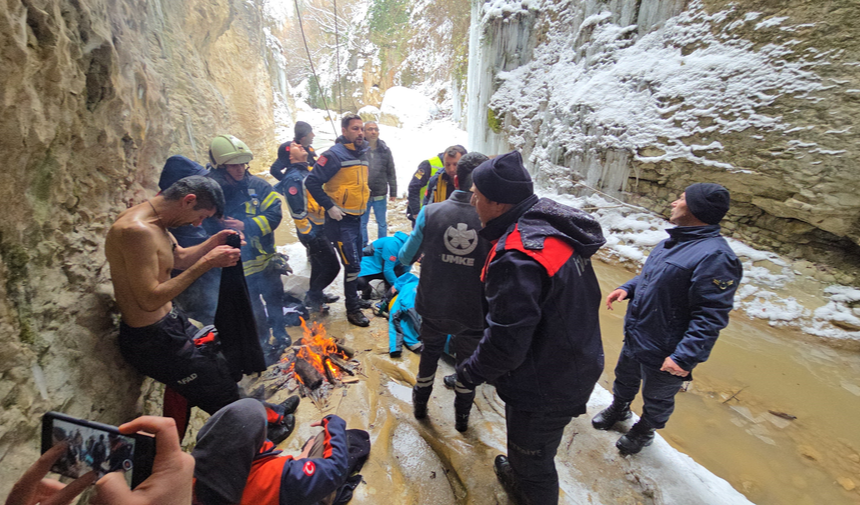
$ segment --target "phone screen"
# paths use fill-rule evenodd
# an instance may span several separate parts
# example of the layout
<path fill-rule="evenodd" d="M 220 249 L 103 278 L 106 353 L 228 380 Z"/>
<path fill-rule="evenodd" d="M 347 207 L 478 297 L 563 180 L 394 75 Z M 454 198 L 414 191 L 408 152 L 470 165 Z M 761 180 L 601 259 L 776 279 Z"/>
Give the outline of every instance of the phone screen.
<path fill-rule="evenodd" d="M 42 453 L 60 442 L 66 442 L 68 446 L 66 451 L 54 465 L 50 471 L 72 478 L 77 478 L 92 470 L 100 477 L 110 472 L 121 471 L 130 487 L 134 487 L 150 473 L 151 468 L 135 468 L 136 464 L 145 466 L 150 465 L 154 451 L 153 438 L 140 435 L 129 436 L 120 434 L 115 427 L 78 419 L 49 411 L 43 418 L 43 430 Z"/>

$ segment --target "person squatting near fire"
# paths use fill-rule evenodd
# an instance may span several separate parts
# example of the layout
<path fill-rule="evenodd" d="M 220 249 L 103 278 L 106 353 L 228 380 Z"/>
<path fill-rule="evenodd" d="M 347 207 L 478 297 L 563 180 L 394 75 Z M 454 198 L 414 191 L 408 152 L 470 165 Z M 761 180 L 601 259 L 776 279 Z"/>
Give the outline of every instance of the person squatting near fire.
<path fill-rule="evenodd" d="M 478 235 L 482 222 L 471 203 L 472 193 L 463 188 L 472 188 L 472 171 L 488 159 L 484 154 L 473 152 L 462 156 L 457 165 L 457 171 L 452 181 L 457 189 L 446 201 L 425 206 L 418 214 L 414 229 L 399 253 L 400 262 L 410 264 L 416 260 L 421 249 L 423 253 L 415 307 L 422 319 L 420 334 L 423 345 L 416 382 L 412 394 L 414 414 L 418 420 L 427 417 L 427 407 L 432 391 L 438 364 L 449 334 L 458 365 L 471 356 L 482 337 L 484 326 L 484 294 L 480 271 L 491 247 L 489 242 Z M 458 380 L 455 384 L 455 428 L 461 432 L 466 431 L 475 391 Z"/>
<path fill-rule="evenodd" d="M 227 505 L 232 504 L 251 505 L 338 504 L 346 503 L 352 496 L 352 491 L 362 479 L 357 474 L 370 451 L 369 435 L 364 430 L 347 430 L 345 421 L 336 415 L 330 415 L 310 425 L 323 427 L 323 431 L 307 442 L 300 457 L 282 456 L 271 441 L 266 439 L 266 414 L 257 402 L 245 399 L 226 406 L 210 418 L 198 433 L 196 445 L 192 453 L 196 460 L 194 505 Z"/>
<path fill-rule="evenodd" d="M 484 228 L 478 234 L 493 244 L 482 273 L 488 310 L 484 335 L 473 355 L 457 367 L 457 380 L 469 390 L 484 382 L 492 383 L 505 404 L 508 454 L 497 456 L 494 463 L 495 472 L 506 491 L 520 503 L 549 505 L 557 503 L 559 494 L 558 475 L 553 461 L 565 427 L 572 419 L 586 412 L 586 404 L 602 371 L 604 359 L 598 316 L 601 294 L 590 258 L 605 243 L 600 224 L 586 213 L 534 195 L 532 181 L 522 162 L 521 153 L 514 151 L 483 163 L 473 171 L 473 204 Z"/>
<path fill-rule="evenodd" d="M 385 142 L 379 139 L 379 127 L 375 121 L 364 122 L 364 135 L 369 147 L 366 153 L 368 164 L 368 183 L 370 194 L 367 210 L 362 216 L 361 220 L 362 242 L 362 249 L 368 244 L 369 239 L 367 228 L 372 209 L 377 223 L 377 239 L 387 237 L 387 221 L 386 217 L 387 209 L 386 196 L 390 196 L 390 201 L 394 203 L 397 193 L 397 187 L 396 172 L 392 152 Z"/>
<path fill-rule="evenodd" d="M 221 230 L 197 246 L 185 248 L 178 245 L 168 229 L 188 225 L 199 226 L 205 218 L 222 216 L 224 207 L 224 196 L 220 186 L 209 177 L 193 176 L 181 179 L 158 195 L 121 213 L 110 228 L 105 241 L 105 253 L 109 264 L 116 302 L 122 316 L 118 340 L 121 354 L 137 371 L 165 384 L 168 390 L 179 394 L 192 406 L 196 406 L 211 414 L 240 398 L 240 391 L 223 354 L 213 345 L 195 345 L 204 340 L 212 340 L 214 333 L 207 333 L 203 339 L 194 340 L 201 333 L 171 301 L 204 273 L 214 268 L 230 267 L 240 262 L 241 250 L 226 244 L 230 236 L 238 234 L 235 230 Z M 284 440 L 294 428 L 295 420 L 292 414 L 299 402 L 295 395 L 280 405 L 266 404 L 271 439 Z M 176 419 L 180 435 L 184 434 L 187 415 L 186 410 L 168 412 L 170 405 L 165 401 L 165 414 Z M 170 274 L 175 268 L 184 271 L 172 278 Z"/>
<path fill-rule="evenodd" d="M 411 221 L 414 229 L 416 216 L 426 200 L 427 203 L 438 203 L 446 200 L 454 190 L 453 178 L 456 173 L 457 163 L 462 155 L 467 153 L 466 149 L 458 144 L 448 148 L 442 153 L 420 163 L 408 186 L 408 203 L 406 216 Z M 425 198 L 428 193 L 433 195 L 429 200 Z M 434 182 L 431 189 L 430 184 L 432 178 Z"/>
<path fill-rule="evenodd" d="M 325 227 L 326 235 L 340 256 L 344 271 L 344 289 L 347 318 L 351 324 L 364 327 L 369 326 L 370 322 L 360 309 L 370 307 L 370 303 L 362 304 L 357 291 L 357 281 L 361 266 L 361 215 L 366 212 L 369 195 L 367 162 L 364 156 L 368 146 L 363 137 L 363 122 L 358 114 L 346 113 L 341 120 L 342 134 L 336 141 L 335 145 L 318 158 L 305 183 L 310 195 L 326 210 Z"/>
<path fill-rule="evenodd" d="M 641 418 L 615 444 L 622 455 L 636 454 L 653 441 L 655 430 L 663 428 L 674 410 L 674 399 L 684 380 L 692 380 L 691 373 L 695 366 L 707 360 L 721 330 L 727 326 L 735 295 L 743 273 L 742 266 L 725 239 L 721 236 L 719 223 L 730 208 L 730 194 L 723 186 L 711 183 L 696 183 L 688 187 L 678 200 L 672 203 L 670 221 L 677 226 L 666 231 L 670 236 L 652 250 L 638 275 L 608 295 L 606 303 L 609 310 L 615 301 L 630 300 L 624 323 L 624 342 L 615 370 L 612 404 L 592 419 L 593 428 L 609 431 L 617 422 L 631 418 L 630 404 L 641 387 L 644 404 Z"/>
<path fill-rule="evenodd" d="M 403 245 L 408 240 L 408 235 L 401 231 L 397 231 L 393 236 L 380 238 L 365 247 L 362 252 L 361 268 L 357 284 L 362 300 L 370 300 L 373 292 L 372 280 L 381 280 L 384 285 L 384 298 L 400 276 L 409 271 L 409 267 L 402 264 L 398 258 L 398 253 Z"/>
<path fill-rule="evenodd" d="M 339 300 L 338 296 L 326 294 L 323 290 L 333 282 L 340 270 L 336 252 L 326 236 L 324 227 L 325 221 L 325 211 L 308 192 L 305 186 L 305 181 L 316 161 L 316 153 L 311 145 L 315 135 L 309 123 L 298 121 L 294 128 L 294 139 L 279 145 L 276 158 L 269 171 L 279 182 L 274 189 L 284 196 L 291 216 L 294 220 L 299 241 L 305 246 L 311 266 L 310 284 L 304 302 L 310 312 L 327 312 L 329 308 L 328 304 Z"/>

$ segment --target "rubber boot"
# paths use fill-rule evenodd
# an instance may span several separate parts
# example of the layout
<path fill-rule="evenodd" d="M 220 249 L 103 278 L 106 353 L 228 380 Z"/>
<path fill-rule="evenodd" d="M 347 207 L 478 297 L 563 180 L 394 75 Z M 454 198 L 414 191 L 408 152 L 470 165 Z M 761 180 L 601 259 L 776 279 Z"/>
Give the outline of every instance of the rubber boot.
<path fill-rule="evenodd" d="M 295 416 L 292 414 L 288 414 L 283 417 L 282 422 L 275 424 L 268 424 L 267 433 L 267 438 L 277 445 L 284 441 L 292 432 L 295 427 Z"/>
<path fill-rule="evenodd" d="M 419 420 L 427 417 L 427 407 L 432 389 L 431 387 L 418 388 L 416 385 L 412 392 L 413 409 L 414 417 Z M 426 390 L 426 393 L 423 391 Z"/>
<path fill-rule="evenodd" d="M 611 405 L 597 414 L 591 421 L 593 428 L 600 430 L 609 430 L 618 422 L 630 419 L 632 414 L 630 410 L 630 402 L 623 402 L 614 397 Z"/>
<path fill-rule="evenodd" d="M 652 444 L 655 436 L 655 429 L 647 421 L 640 419 L 637 423 L 633 425 L 629 432 L 618 439 L 616 446 L 620 453 L 625 456 L 639 453 L 645 447 Z"/>
<path fill-rule="evenodd" d="M 494 471 L 499 481 L 511 500 L 518 505 L 524 505 L 528 503 L 523 496 L 507 456 L 503 455 L 497 455 L 494 461 Z"/>

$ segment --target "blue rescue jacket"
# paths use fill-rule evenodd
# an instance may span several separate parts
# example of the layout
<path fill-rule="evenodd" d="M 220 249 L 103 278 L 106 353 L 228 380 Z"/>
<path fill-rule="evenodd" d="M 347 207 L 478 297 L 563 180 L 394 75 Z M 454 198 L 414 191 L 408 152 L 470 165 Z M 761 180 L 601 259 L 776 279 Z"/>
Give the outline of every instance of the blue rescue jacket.
<path fill-rule="evenodd" d="M 393 236 L 383 237 L 372 242 L 374 252 L 372 256 L 364 256 L 361 260 L 361 270 L 358 276 L 363 276 L 383 273 L 387 282 L 393 286 L 397 280 L 398 276 L 409 269 L 403 266 L 398 259 L 398 252 L 408 239 L 408 235 L 401 231 L 397 231 Z"/>
<path fill-rule="evenodd" d="M 697 364 L 707 360 L 720 332 L 728 323 L 735 293 L 742 278 L 743 270 L 740 262 L 720 233 L 719 224 L 694 227 L 677 227 L 666 230 L 670 236 L 653 249 L 645 263 L 640 274 L 619 287 L 627 292 L 629 302 L 624 325 L 625 343 L 639 361 L 649 366 L 660 367 L 668 356 L 684 370 L 691 371 Z"/>

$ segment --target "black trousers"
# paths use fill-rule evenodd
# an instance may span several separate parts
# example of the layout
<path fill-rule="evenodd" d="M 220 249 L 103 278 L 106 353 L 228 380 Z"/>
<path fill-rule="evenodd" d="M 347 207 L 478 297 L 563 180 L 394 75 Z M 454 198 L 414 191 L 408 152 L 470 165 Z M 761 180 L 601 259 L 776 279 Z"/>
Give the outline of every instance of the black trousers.
<path fill-rule="evenodd" d="M 644 404 L 641 419 L 645 420 L 653 427 L 657 429 L 663 428 L 674 410 L 674 397 L 679 391 L 685 378 L 679 377 L 650 366 L 646 366 L 636 359 L 626 344 L 622 348 L 615 370 L 615 380 L 613 386 L 613 393 L 621 401 L 630 402 L 636 397 L 641 385 Z"/>
<path fill-rule="evenodd" d="M 423 346 L 420 359 L 418 375 L 415 390 L 421 399 L 429 399 L 432 390 L 439 359 L 443 353 L 448 334 L 452 335 L 451 343 L 455 352 L 457 366 L 468 358 L 474 353 L 484 333 L 479 330 L 470 330 L 455 322 L 434 320 L 425 318 L 421 322 L 420 336 Z M 469 413 L 475 395 L 475 390 L 466 388 L 458 380 L 455 386 L 455 411 L 459 413 Z"/>
<path fill-rule="evenodd" d="M 360 262 L 362 257 L 361 250 L 361 227 L 360 216 L 346 214 L 340 221 L 332 220 L 327 214 L 325 225 L 326 235 L 340 257 L 344 270 L 344 284 L 345 306 L 348 314 L 359 310 L 359 298 L 357 290 L 357 280 L 361 267 Z"/>
<path fill-rule="evenodd" d="M 186 398 L 191 405 L 196 406 L 211 414 L 240 398 L 238 386 L 231 376 L 231 371 L 223 355 L 210 347 L 198 347 L 194 345 L 193 338 L 198 329 L 190 323 L 182 312 L 175 308 L 161 320 L 149 326 L 134 329 L 121 322 L 119 336 L 119 347 L 124 358 L 141 373 L 167 385 Z"/>
<path fill-rule="evenodd" d="M 529 412 L 518 410 L 506 403 L 506 415 L 508 458 L 519 485 L 522 496 L 529 505 L 558 505 L 559 491 L 558 476 L 554 461 L 565 427 L 573 417 L 569 412 Z"/>
<path fill-rule="evenodd" d="M 311 267 L 310 283 L 307 295 L 306 303 L 321 303 L 323 294 L 323 290 L 332 283 L 340 271 L 337 255 L 331 243 L 327 238 L 323 226 L 313 224 L 312 238 L 298 233 L 300 242 L 307 248 Z"/>

